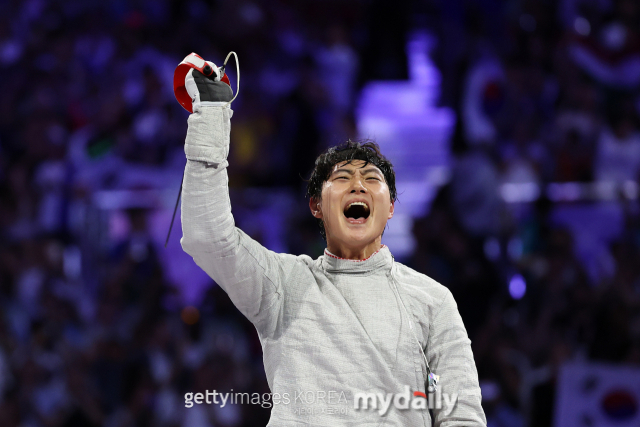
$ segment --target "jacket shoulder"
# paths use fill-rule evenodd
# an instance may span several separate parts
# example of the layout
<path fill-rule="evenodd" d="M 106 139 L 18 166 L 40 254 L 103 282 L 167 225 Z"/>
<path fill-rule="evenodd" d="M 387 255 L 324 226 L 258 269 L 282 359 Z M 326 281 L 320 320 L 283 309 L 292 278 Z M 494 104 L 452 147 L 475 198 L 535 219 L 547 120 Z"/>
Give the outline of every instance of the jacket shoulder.
<path fill-rule="evenodd" d="M 451 293 L 449 289 L 434 279 L 407 266 L 401 263 L 396 262 L 397 273 L 398 279 L 405 289 L 411 293 L 417 293 L 424 297 L 429 297 L 434 303 L 442 301 L 447 295 Z"/>

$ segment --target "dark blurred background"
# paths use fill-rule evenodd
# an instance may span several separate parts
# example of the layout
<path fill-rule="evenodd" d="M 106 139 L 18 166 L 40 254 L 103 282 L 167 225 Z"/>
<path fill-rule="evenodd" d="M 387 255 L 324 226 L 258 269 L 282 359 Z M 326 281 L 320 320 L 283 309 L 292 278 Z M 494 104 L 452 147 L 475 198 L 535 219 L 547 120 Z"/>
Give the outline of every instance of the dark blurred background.
<path fill-rule="evenodd" d="M 481 382 L 485 410 L 491 427 L 640 426 L 640 224 L 638 207 L 640 159 L 640 6 L 636 0 L 436 0 L 383 2 L 379 0 L 110 0 L 3 0 L 0 9 L 0 427 L 257 426 L 267 423 L 270 410 L 254 405 L 184 407 L 184 393 L 208 390 L 268 393 L 256 329 L 237 312 L 226 295 L 181 250 L 179 217 L 167 248 L 163 248 L 185 161 L 183 150 L 187 115 L 174 98 L 171 79 L 176 65 L 191 51 L 220 64 L 230 49 L 238 52 L 242 77 L 233 120 L 229 175 L 234 213 L 238 226 L 272 250 L 318 257 L 325 248 L 304 198 L 305 179 L 319 151 L 348 138 L 374 137 L 397 167 L 399 203 L 383 239 L 398 259 L 452 290 L 470 335 Z M 235 65 L 231 59 L 227 69 L 235 89 Z"/>

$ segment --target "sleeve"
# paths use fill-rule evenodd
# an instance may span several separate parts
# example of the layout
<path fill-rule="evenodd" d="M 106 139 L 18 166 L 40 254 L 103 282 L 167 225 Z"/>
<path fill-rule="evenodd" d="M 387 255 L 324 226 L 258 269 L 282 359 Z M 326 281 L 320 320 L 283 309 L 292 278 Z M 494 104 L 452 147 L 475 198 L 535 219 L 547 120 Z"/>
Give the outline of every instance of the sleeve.
<path fill-rule="evenodd" d="M 235 306 L 254 324 L 263 323 L 282 300 L 282 284 L 286 275 L 286 267 L 283 256 L 266 249 L 235 226 L 230 204 L 227 171 L 229 147 L 231 108 L 222 106 L 202 106 L 189 116 L 185 148 L 187 160 L 183 185 L 181 210 L 183 235 L 181 241 L 182 249 L 189 254 L 199 266 L 227 292 Z"/>
<path fill-rule="evenodd" d="M 436 312 L 430 329 L 427 350 L 427 355 L 432 372 L 441 377 L 437 388 L 442 398 L 442 407 L 434 409 L 435 427 L 486 427 L 487 423 L 481 403 L 481 395 L 476 367 L 471 348 L 471 343 L 451 292 L 447 290 L 442 302 Z"/>

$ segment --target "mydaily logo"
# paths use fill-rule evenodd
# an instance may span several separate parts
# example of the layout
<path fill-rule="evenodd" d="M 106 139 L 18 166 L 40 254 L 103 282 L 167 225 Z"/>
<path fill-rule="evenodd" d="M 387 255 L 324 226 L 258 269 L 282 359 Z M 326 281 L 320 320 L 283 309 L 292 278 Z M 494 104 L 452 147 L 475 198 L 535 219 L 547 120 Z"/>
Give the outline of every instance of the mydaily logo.
<path fill-rule="evenodd" d="M 412 409 L 417 410 L 438 409 L 442 409 L 447 416 L 454 408 L 458 398 L 458 393 L 449 394 L 441 392 L 440 387 L 434 392 L 426 394 L 422 392 L 418 391 L 411 393 L 409 386 L 405 385 L 403 393 L 354 393 L 354 409 L 359 410 L 377 410 L 380 416 L 385 415 L 389 410 L 392 404 L 394 408 L 402 410 Z"/>

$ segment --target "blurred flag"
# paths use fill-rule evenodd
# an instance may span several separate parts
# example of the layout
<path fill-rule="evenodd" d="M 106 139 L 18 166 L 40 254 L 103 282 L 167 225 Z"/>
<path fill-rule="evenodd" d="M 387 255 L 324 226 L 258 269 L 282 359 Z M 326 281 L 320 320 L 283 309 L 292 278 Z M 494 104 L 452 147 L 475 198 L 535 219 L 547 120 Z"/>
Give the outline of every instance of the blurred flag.
<path fill-rule="evenodd" d="M 568 363 L 561 368 L 556 398 L 555 427 L 640 427 L 640 368 L 636 368 L 592 363 Z"/>

